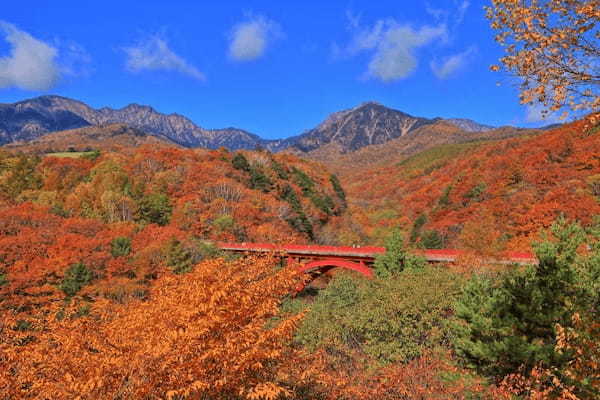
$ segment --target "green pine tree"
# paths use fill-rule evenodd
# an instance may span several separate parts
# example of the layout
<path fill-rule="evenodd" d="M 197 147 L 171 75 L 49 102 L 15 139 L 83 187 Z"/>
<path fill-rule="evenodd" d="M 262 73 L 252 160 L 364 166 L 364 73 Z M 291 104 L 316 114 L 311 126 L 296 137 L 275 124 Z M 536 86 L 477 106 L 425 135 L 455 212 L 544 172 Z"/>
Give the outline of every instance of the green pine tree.
<path fill-rule="evenodd" d="M 579 282 L 576 269 L 577 249 L 584 239 L 583 230 L 576 224 L 569 225 L 561 220 L 551 228 L 555 238 L 536 245 L 536 254 L 540 264 L 525 269 L 508 272 L 496 283 L 491 278 L 474 277 L 465 289 L 455 308 L 457 320 L 453 324 L 456 337 L 454 345 L 457 353 L 465 359 L 468 365 L 485 375 L 499 379 L 522 368 L 525 374 L 537 365 L 560 368 L 573 356 L 567 352 L 559 353 L 555 351 L 556 339 L 556 324 L 570 328 L 572 315 L 579 310 L 589 309 L 589 300 Z"/>
<path fill-rule="evenodd" d="M 405 248 L 403 235 L 400 229 L 394 229 L 385 242 L 386 253 L 380 255 L 376 258 L 374 266 L 376 275 L 381 278 L 385 278 L 398 273 L 406 269 L 420 269 L 424 267 L 426 262 L 424 258 L 410 253 Z"/>

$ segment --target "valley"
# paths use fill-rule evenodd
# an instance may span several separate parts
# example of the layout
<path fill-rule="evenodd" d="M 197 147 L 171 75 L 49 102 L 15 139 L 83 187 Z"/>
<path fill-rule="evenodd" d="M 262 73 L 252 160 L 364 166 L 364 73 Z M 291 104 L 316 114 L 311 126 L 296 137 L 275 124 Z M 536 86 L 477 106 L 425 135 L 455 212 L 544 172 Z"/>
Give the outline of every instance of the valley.
<path fill-rule="evenodd" d="M 78 2 L 59 0 L 46 4 L 3 3 L 0 32 L 0 400 L 599 400 L 600 394 L 600 0 L 375 1 L 283 2 L 192 2 Z"/>

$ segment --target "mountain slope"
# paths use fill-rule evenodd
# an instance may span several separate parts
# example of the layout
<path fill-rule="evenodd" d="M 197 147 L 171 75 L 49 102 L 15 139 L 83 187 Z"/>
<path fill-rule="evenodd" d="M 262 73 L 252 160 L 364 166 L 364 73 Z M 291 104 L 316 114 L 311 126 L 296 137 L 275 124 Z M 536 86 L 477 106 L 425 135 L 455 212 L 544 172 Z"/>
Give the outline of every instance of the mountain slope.
<path fill-rule="evenodd" d="M 459 128 L 468 132 L 483 132 L 495 129 L 496 128 L 488 125 L 480 124 L 475 121 L 469 119 L 457 118 L 447 119 L 445 120 L 452 124 L 453 124 Z"/>
<path fill-rule="evenodd" d="M 35 139 L 49 132 L 77 128 L 90 125 L 86 118 L 82 116 L 80 111 L 85 110 L 85 104 L 73 101 L 70 107 L 64 107 L 62 103 L 54 101 L 50 98 L 41 97 L 30 101 L 28 100 L 13 104 L 0 104 L 0 145 L 20 140 L 25 141 Z"/>
<path fill-rule="evenodd" d="M 384 166 L 397 163 L 409 157 L 439 145 L 498 140 L 502 139 L 539 134 L 539 130 L 506 127 L 483 131 L 470 132 L 459 128 L 450 121 L 439 119 L 431 123 L 422 125 L 411 130 L 409 134 L 388 141 L 382 144 L 371 145 L 363 147 L 353 152 L 346 153 L 337 145 L 326 145 L 310 152 L 305 156 L 322 162 L 338 173 L 351 173 L 378 166 Z"/>
<path fill-rule="evenodd" d="M 416 241 L 434 238 L 443 246 L 482 250 L 491 249 L 528 250 L 532 240 L 536 240 L 539 230 L 547 227 L 561 215 L 588 225 L 600 212 L 600 131 L 587 129 L 582 120 L 550 131 L 501 140 L 441 145 L 398 162 L 392 161 L 379 165 L 368 165 L 363 168 L 358 162 L 353 169 L 345 169 L 339 176 L 346 190 L 352 216 L 350 223 L 337 236 L 347 237 L 350 230 L 361 243 L 379 243 L 388 227 L 401 225 Z M 360 226 L 362 231 L 357 237 L 356 226 Z"/>
<path fill-rule="evenodd" d="M 385 107 L 378 103 L 368 102 L 351 109 L 333 113 L 323 122 L 315 128 L 295 137 L 286 140 L 277 144 L 277 149 L 290 147 L 303 152 L 309 152 L 330 144 L 336 145 L 341 152 L 352 152 L 369 145 L 385 143 L 392 139 L 408 135 L 411 131 L 421 126 L 433 123 L 433 120 L 411 116 L 405 113 Z"/>
<path fill-rule="evenodd" d="M 44 96 L 12 104 L 0 105 L 0 144 L 16 141 L 32 140 L 51 132 L 83 127 L 88 125 L 125 124 L 156 136 L 164 138 L 186 147 L 196 147 L 217 148 L 224 145 L 233 150 L 243 148 L 255 148 L 265 142 L 257 136 L 239 129 L 231 128 L 215 130 L 207 130 L 196 125 L 187 118 L 177 114 L 163 114 L 158 112 L 151 107 L 132 104 L 120 109 L 104 108 L 96 110 L 79 101 L 57 96 Z"/>
<path fill-rule="evenodd" d="M 142 145 L 165 146 L 169 146 L 180 147 L 177 144 L 165 138 L 157 137 L 148 134 L 142 131 L 123 124 L 111 124 L 109 125 L 97 125 L 50 133 L 33 140 L 25 142 L 17 142 L 6 145 L 5 149 L 34 153 L 44 153 L 61 152 L 69 150 L 82 151 L 91 150 L 116 151 L 122 148 L 137 147 Z"/>
<path fill-rule="evenodd" d="M 107 108 L 95 109 L 79 101 L 58 96 L 44 96 L 11 104 L 0 105 L 0 144 L 32 140 L 52 132 L 94 125 L 124 124 L 157 137 L 165 139 L 186 147 L 201 147 L 213 149 L 225 147 L 231 150 L 265 148 L 274 152 L 285 150 L 310 156 L 314 152 L 322 154 L 343 154 L 355 152 L 370 146 L 384 145 L 398 139 L 404 139 L 407 143 L 414 140 L 422 142 L 426 137 L 421 135 L 426 133 L 430 136 L 439 130 L 436 126 L 442 123 L 450 124 L 462 136 L 475 138 L 480 134 L 495 131 L 492 127 L 480 124 L 472 120 L 462 119 L 420 118 L 371 102 L 364 103 L 356 107 L 334 113 L 316 127 L 297 136 L 278 140 L 266 140 L 243 130 L 235 128 L 208 130 L 196 125 L 190 119 L 178 114 L 163 114 L 148 106 L 134 104 L 118 109 Z M 428 128 L 433 127 L 433 133 Z"/>

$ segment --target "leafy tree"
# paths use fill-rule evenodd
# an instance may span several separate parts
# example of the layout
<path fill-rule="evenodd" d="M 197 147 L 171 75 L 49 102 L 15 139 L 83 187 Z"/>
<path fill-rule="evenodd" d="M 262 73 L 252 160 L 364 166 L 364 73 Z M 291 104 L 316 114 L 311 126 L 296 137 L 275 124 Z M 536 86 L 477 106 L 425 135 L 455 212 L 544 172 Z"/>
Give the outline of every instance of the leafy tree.
<path fill-rule="evenodd" d="M 332 353 L 351 353 L 355 351 L 366 354 L 376 363 L 407 362 L 422 354 L 426 350 L 442 345 L 449 339 L 450 332 L 444 321 L 451 310 L 454 299 L 460 294 L 461 277 L 447 270 L 434 267 L 427 267 L 417 270 L 407 270 L 386 279 L 367 280 L 355 277 L 348 273 L 336 275 L 327 287 L 318 295 L 300 326 L 295 339 L 312 350 L 325 347 Z"/>
<path fill-rule="evenodd" d="M 376 275 L 381 278 L 387 278 L 404 270 L 405 269 L 420 269 L 424 267 L 426 261 L 423 257 L 412 254 L 407 251 L 404 245 L 404 240 L 403 235 L 400 229 L 395 229 L 386 240 L 385 243 L 386 252 L 376 258 L 374 266 Z"/>
<path fill-rule="evenodd" d="M 63 291 L 66 295 L 70 297 L 74 296 L 78 292 L 85 286 L 89 284 L 93 278 L 93 273 L 87 268 L 85 264 L 80 262 L 72 265 L 66 272 L 64 277 L 62 281 L 59 286 L 59 289 Z"/>
<path fill-rule="evenodd" d="M 233 217 L 228 214 L 224 214 L 220 216 L 216 218 L 215 218 L 212 224 L 218 231 L 219 232 L 231 232 L 233 229 L 235 225 L 235 221 Z"/>
<path fill-rule="evenodd" d="M 301 278 L 297 272 L 288 268 L 273 270 L 273 259 L 245 258 L 229 264 L 221 259 L 207 261 L 184 278 L 168 273 L 155 282 L 151 307 L 145 302 L 133 302 L 126 307 L 102 298 L 96 300 L 94 318 L 65 318 L 60 321 L 48 318 L 46 329 L 36 333 L 37 337 L 25 346 L 13 345 L 16 334 L 0 331 L 3 364 L 12 368 L 0 368 L 0 388 L 4 397 L 12 399 L 37 398 L 133 399 L 205 399 L 224 400 L 292 397 L 295 386 L 302 378 L 281 376 L 281 365 L 288 360 L 298 362 L 297 354 L 287 346 L 302 315 L 293 315 L 266 329 L 266 324 L 277 311 L 282 298 L 298 284 Z M 13 327 L 16 321 L 12 313 L 0 313 L 0 324 Z M 66 315 L 77 312 L 80 308 L 74 304 L 67 310 Z"/>
<path fill-rule="evenodd" d="M 167 225 L 171 217 L 172 207 L 169 199 L 167 195 L 158 193 L 154 193 L 145 195 L 140 199 L 139 203 L 138 220 L 148 223 L 155 223 L 162 226 Z"/>
<path fill-rule="evenodd" d="M 127 256 L 131 253 L 131 240 L 127 237 L 117 237 L 111 241 L 111 255 L 116 258 L 116 257 Z"/>
<path fill-rule="evenodd" d="M 469 365 L 486 375 L 500 379 L 508 374 L 521 370 L 527 373 L 538 365 L 561 368 L 574 356 L 568 352 L 561 353 L 556 351 L 556 323 L 568 329 L 572 326 L 571 317 L 576 311 L 589 309 L 589 299 L 579 282 L 575 265 L 577 257 L 576 251 L 584 237 L 582 229 L 577 225 L 559 221 L 551 228 L 555 240 L 548 240 L 536 245 L 536 254 L 539 261 L 538 265 L 506 273 L 497 284 L 489 278 L 476 276 L 469 282 L 456 306 L 456 315 L 458 322 L 454 324 L 456 336 L 455 346 L 458 354 L 465 358 Z"/>
<path fill-rule="evenodd" d="M 20 154 L 14 167 L 11 168 L 5 181 L 0 187 L 2 192 L 6 194 L 11 199 L 15 200 L 23 191 L 41 188 L 42 182 L 41 176 L 37 173 L 36 168 L 40 161 L 39 157 L 32 157 L 24 154 Z"/>
<path fill-rule="evenodd" d="M 597 0 L 526 0 L 522 1 L 504 0 L 492 0 L 492 6 L 487 7 L 487 15 L 491 22 L 492 27 L 499 32 L 495 39 L 505 47 L 506 55 L 501 60 L 504 68 L 522 78 L 521 91 L 521 103 L 540 102 L 548 112 L 558 110 L 566 106 L 574 110 L 585 109 L 596 111 L 600 108 L 600 97 L 598 93 L 600 82 L 600 71 L 597 61 L 600 57 L 599 5 Z M 500 70 L 500 66 L 493 66 L 492 70 Z"/>

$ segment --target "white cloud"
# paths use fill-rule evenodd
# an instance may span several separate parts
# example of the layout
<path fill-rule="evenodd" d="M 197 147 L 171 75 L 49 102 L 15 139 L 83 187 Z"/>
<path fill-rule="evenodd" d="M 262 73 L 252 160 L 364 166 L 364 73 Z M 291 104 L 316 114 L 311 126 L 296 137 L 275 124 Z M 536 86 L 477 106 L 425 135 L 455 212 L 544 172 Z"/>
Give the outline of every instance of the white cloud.
<path fill-rule="evenodd" d="M 433 72 L 438 78 L 443 80 L 449 78 L 461 69 L 465 67 L 476 51 L 476 47 L 472 46 L 465 51 L 445 58 L 440 62 L 433 60 L 430 62 L 430 66 Z"/>
<path fill-rule="evenodd" d="M 531 123 L 539 123 L 552 124 L 561 122 L 560 116 L 556 112 L 544 113 L 544 106 L 539 103 L 527 105 L 526 110 L 526 122 Z"/>
<path fill-rule="evenodd" d="M 132 72 L 139 72 L 145 70 L 175 71 L 198 80 L 206 80 L 203 73 L 169 48 L 167 41 L 158 35 L 153 35 L 131 47 L 127 47 L 123 49 L 127 55 L 126 68 Z"/>
<path fill-rule="evenodd" d="M 279 25 L 263 16 L 250 16 L 248 20 L 235 25 L 231 33 L 229 49 L 229 55 L 231 59 L 242 62 L 247 61 L 251 61 L 260 58 L 265 52 L 270 43 L 274 40 L 282 36 L 281 29 Z"/>
<path fill-rule="evenodd" d="M 390 82 L 408 77 L 416 68 L 419 62 L 415 54 L 417 49 L 431 43 L 437 39 L 443 41 L 447 40 L 448 31 L 445 24 L 440 24 L 436 26 L 423 26 L 419 29 L 415 29 L 409 25 L 398 23 L 392 19 L 377 21 L 371 28 L 363 29 L 357 29 L 353 39 L 347 50 L 348 54 L 353 55 L 366 51 L 372 55 L 368 65 L 367 75 L 385 82 Z"/>
<path fill-rule="evenodd" d="M 462 0 L 458 5 L 458 9 L 456 19 L 456 25 L 460 25 L 463 21 L 466 13 L 470 5 L 470 1 L 468 0 Z"/>
<path fill-rule="evenodd" d="M 57 83 L 60 77 L 60 68 L 57 62 L 58 50 L 51 46 L 33 37 L 29 33 L 19 30 L 16 26 L 0 20 L 0 33 L 4 35 L 5 39 L 11 46 L 10 55 L 0 58 L 0 88 L 15 87 L 27 90 L 49 90 Z"/>

